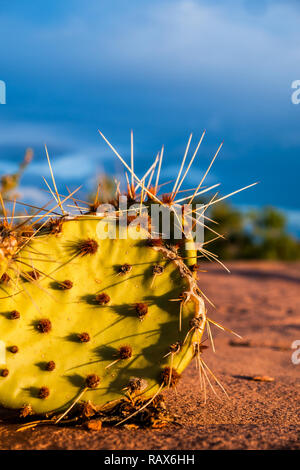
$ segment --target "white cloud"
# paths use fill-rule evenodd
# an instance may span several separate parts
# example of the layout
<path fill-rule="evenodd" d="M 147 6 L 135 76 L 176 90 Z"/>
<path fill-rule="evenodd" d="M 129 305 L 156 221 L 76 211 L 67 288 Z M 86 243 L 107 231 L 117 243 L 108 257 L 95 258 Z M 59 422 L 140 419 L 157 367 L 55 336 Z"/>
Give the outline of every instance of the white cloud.
<path fill-rule="evenodd" d="M 8 145 L 8 146 L 17 144 L 21 146 L 30 146 L 41 145 L 48 142 L 59 145 L 65 145 L 70 144 L 75 140 L 71 138 L 71 136 L 66 134 L 66 131 L 62 132 L 62 127 L 38 122 L 16 121 L 12 122 L 6 121 L 0 125 L 0 142 L 1 146 Z"/>
<path fill-rule="evenodd" d="M 38 188 L 31 186 L 20 186 L 17 191 L 19 195 L 19 200 L 26 203 L 30 203 L 37 206 L 38 207 L 40 207 L 44 205 L 50 200 L 51 196 L 47 195 L 48 194 L 43 191 L 38 189 Z"/>
<path fill-rule="evenodd" d="M 63 179 L 70 180 L 78 178 L 82 178 L 82 180 L 97 171 L 97 166 L 101 160 L 100 152 L 92 151 L 88 149 L 82 149 L 80 152 L 68 153 L 56 156 L 51 160 L 54 174 Z M 49 173 L 49 167 L 45 156 L 44 161 L 40 161 L 29 167 L 26 173 L 48 177 Z"/>

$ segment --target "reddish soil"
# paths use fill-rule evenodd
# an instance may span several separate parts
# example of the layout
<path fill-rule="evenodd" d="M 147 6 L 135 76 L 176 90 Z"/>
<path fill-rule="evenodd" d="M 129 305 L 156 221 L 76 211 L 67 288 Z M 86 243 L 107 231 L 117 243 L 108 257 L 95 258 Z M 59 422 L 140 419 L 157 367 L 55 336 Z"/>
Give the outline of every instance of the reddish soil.
<path fill-rule="evenodd" d="M 177 389 L 177 395 L 174 391 L 166 393 L 168 404 L 172 412 L 178 416 L 180 425 L 171 425 L 167 428 L 151 430 L 135 430 L 108 428 L 98 432 L 79 429 L 44 427 L 16 433 L 17 425 L 0 421 L 0 449 L 210 449 L 300 449 L 300 395 L 299 391 L 300 377 L 300 365 L 294 365 L 291 360 L 292 350 L 291 345 L 294 340 L 300 340 L 300 327 L 299 264 L 259 262 L 229 264 L 232 274 L 221 271 L 218 266 L 206 265 L 208 272 L 199 274 L 200 284 L 205 294 L 214 301 L 216 309 L 209 308 L 211 317 L 242 335 L 247 345 L 232 345 L 235 337 L 214 328 L 216 351 L 215 355 L 211 347 L 203 353 L 203 358 L 229 392 L 229 400 L 218 390 L 221 400 L 208 391 L 208 403 L 204 406 L 194 362 L 186 371 Z M 250 379 L 254 376 L 270 376 L 275 379 L 271 382 L 256 382 Z"/>

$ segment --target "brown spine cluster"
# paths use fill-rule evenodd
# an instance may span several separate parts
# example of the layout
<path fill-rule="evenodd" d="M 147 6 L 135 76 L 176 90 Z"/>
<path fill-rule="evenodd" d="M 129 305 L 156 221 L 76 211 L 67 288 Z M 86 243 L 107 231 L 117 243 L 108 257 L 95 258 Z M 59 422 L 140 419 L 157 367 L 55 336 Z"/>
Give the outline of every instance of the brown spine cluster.
<path fill-rule="evenodd" d="M 111 299 L 110 300 L 110 296 L 106 293 L 104 291 L 103 293 L 97 294 L 95 298 L 96 302 L 100 305 L 105 305 L 109 303 Z"/>
<path fill-rule="evenodd" d="M 176 354 L 180 351 L 181 347 L 181 343 L 179 341 L 175 343 L 174 343 L 169 346 L 169 350 L 171 354 Z"/>
<path fill-rule="evenodd" d="M 171 385 L 169 386 L 172 387 L 176 386 L 180 378 L 180 374 L 173 368 L 172 369 L 169 367 L 165 367 L 162 371 L 160 377 L 161 380 L 165 386 Z"/>
<path fill-rule="evenodd" d="M 139 319 L 142 320 L 144 319 L 148 312 L 148 305 L 144 303 L 138 303 L 136 304 L 135 305 L 135 310 Z"/>
<path fill-rule="evenodd" d="M 37 330 L 41 333 L 48 333 L 51 331 L 52 327 L 51 321 L 48 319 L 43 319 L 39 320 L 36 326 Z"/>
<path fill-rule="evenodd" d="M 90 341 L 90 335 L 88 333 L 84 332 L 80 334 L 78 334 L 79 341 L 82 343 L 86 343 Z"/>
<path fill-rule="evenodd" d="M 50 393 L 50 391 L 48 387 L 46 387 L 44 386 L 40 388 L 38 392 L 38 398 L 43 399 L 45 399 L 49 397 Z"/>
<path fill-rule="evenodd" d="M 56 365 L 54 361 L 50 361 L 46 364 L 45 369 L 47 371 L 51 371 L 55 370 L 56 366 Z"/>
<path fill-rule="evenodd" d="M 119 270 L 119 273 L 123 275 L 127 274 L 132 270 L 132 266 L 126 263 L 125 264 L 120 266 L 118 272 Z"/>
<path fill-rule="evenodd" d="M 58 286 L 61 290 L 68 290 L 72 288 L 73 286 L 73 282 L 70 280 L 66 280 L 61 282 L 60 282 Z"/>
<path fill-rule="evenodd" d="M 13 320 L 21 318 L 20 317 L 20 313 L 18 311 L 14 310 L 11 313 L 10 311 L 9 318 Z"/>
<path fill-rule="evenodd" d="M 94 389 L 98 387 L 101 381 L 100 377 L 95 374 L 91 374 L 87 376 L 85 382 L 87 388 Z"/>
<path fill-rule="evenodd" d="M 163 240 L 160 238 L 151 238 L 147 239 L 147 245 L 151 247 L 159 247 L 163 246 Z"/>
<path fill-rule="evenodd" d="M 11 278 L 10 277 L 7 273 L 3 273 L 0 279 L 0 283 L 3 284 L 7 284 L 9 283 Z"/>
<path fill-rule="evenodd" d="M 31 281 L 37 281 L 40 277 L 40 273 L 36 270 L 34 268 L 34 270 L 27 272 L 26 275 L 27 279 L 29 279 Z"/>
<path fill-rule="evenodd" d="M 98 243 L 94 240 L 89 238 L 89 239 L 81 241 L 78 245 L 78 249 L 81 255 L 91 255 L 96 253 L 98 249 Z"/>
<path fill-rule="evenodd" d="M 56 219 L 52 218 L 48 221 L 47 228 L 49 228 L 50 233 L 56 235 L 60 234 L 62 232 L 63 220 L 62 218 L 58 218 Z"/>
<path fill-rule="evenodd" d="M 161 265 L 157 264 L 152 267 L 152 271 L 153 275 L 161 275 L 164 271 L 164 267 Z"/>
<path fill-rule="evenodd" d="M 123 360 L 128 359 L 132 356 L 132 347 L 129 345 L 125 345 L 120 347 L 119 346 L 118 353 L 118 357 Z"/>

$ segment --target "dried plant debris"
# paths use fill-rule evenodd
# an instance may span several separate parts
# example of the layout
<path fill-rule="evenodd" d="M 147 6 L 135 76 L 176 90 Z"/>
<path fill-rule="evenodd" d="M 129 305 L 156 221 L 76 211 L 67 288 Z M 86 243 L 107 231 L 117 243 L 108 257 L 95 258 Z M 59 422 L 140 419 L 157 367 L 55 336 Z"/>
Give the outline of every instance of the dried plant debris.
<path fill-rule="evenodd" d="M 71 426 L 82 427 L 91 431 L 99 431 L 105 428 L 114 426 L 124 421 L 123 426 L 129 429 L 140 428 L 149 428 L 158 429 L 173 424 L 180 425 L 178 418 L 169 411 L 166 405 L 162 394 L 157 394 L 151 402 L 137 398 L 136 400 L 123 399 L 113 406 L 111 406 L 107 409 L 99 409 L 93 405 L 90 401 L 80 403 L 70 411 L 66 417 L 57 424 L 57 415 L 53 415 L 50 419 L 40 417 L 40 419 L 33 421 L 31 416 L 33 412 L 30 406 L 26 405 L 20 411 L 20 416 L 24 424 L 17 430 L 20 432 L 40 426 L 52 425 L 55 426 Z"/>
<path fill-rule="evenodd" d="M 267 376 L 253 376 L 252 379 L 253 381 L 262 382 L 273 382 L 275 379 L 273 377 Z"/>
<path fill-rule="evenodd" d="M 103 412 L 98 412 L 97 415 L 83 425 L 91 430 L 99 430 L 103 427 L 112 426 L 129 417 L 124 426 L 131 429 L 138 428 L 160 428 L 172 424 L 178 424 L 176 417 L 169 412 L 165 404 L 164 397 L 160 393 L 145 409 L 143 407 L 147 402 L 139 399 L 134 402 L 124 400 L 119 403 L 109 411 Z"/>

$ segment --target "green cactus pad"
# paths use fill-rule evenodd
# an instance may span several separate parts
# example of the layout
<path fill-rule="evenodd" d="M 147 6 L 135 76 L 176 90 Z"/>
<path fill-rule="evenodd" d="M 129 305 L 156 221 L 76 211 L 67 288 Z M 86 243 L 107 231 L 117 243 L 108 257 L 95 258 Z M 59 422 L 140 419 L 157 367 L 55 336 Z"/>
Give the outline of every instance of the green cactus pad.
<path fill-rule="evenodd" d="M 204 306 L 192 274 L 181 259 L 166 247 L 150 246 L 142 230 L 138 240 L 128 228 L 127 239 L 99 239 L 99 218 L 87 216 L 70 220 L 61 219 L 59 230 L 40 231 L 12 259 L 5 273 L 10 277 L 0 284 L 1 309 L 0 314 L 0 340 L 6 344 L 6 363 L 0 364 L 0 404 L 6 408 L 17 409 L 29 404 L 36 414 L 42 414 L 64 410 L 86 389 L 82 399 L 89 400 L 98 407 L 124 398 L 129 382 L 135 377 L 143 380 L 144 387 L 139 391 L 145 398 L 151 397 L 166 381 L 164 374 L 169 366 L 176 376 L 181 374 L 194 355 L 193 343 L 195 331 L 184 341 L 191 327 L 189 322 L 195 317 L 205 319 Z M 180 341 L 181 345 L 172 355 L 170 347 Z M 182 328 L 179 332 L 179 314 L 181 308 L 182 314 Z M 198 329 L 197 343 L 201 340 L 202 329 Z"/>

